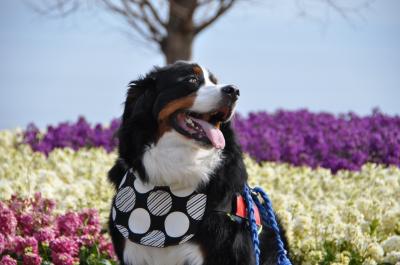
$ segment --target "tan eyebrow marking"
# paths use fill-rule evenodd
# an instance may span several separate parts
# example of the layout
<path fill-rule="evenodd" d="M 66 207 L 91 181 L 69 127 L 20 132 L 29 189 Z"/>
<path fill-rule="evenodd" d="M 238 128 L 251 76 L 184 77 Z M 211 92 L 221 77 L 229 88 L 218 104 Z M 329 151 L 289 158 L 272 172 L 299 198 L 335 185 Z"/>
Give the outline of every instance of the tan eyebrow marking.
<path fill-rule="evenodd" d="M 202 76 L 203 72 L 201 68 L 202 67 L 196 66 L 195 67 L 194 65 L 193 70 L 195 74 L 200 76 L 201 74 Z"/>

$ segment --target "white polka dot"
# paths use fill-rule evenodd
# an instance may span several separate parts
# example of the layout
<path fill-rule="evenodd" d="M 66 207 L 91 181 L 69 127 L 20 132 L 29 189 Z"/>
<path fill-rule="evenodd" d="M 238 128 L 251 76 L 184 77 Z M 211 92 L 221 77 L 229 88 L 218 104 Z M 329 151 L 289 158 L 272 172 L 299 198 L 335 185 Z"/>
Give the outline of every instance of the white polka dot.
<path fill-rule="evenodd" d="M 114 206 L 112 209 L 112 218 L 114 222 L 116 218 L 116 213 L 117 215 L 116 210 Z"/>
<path fill-rule="evenodd" d="M 187 216 L 184 213 L 180 212 L 172 212 L 166 217 L 165 222 L 165 230 L 168 235 L 172 237 L 178 237 L 184 235 L 187 231 L 189 227 L 189 220 Z"/>
<path fill-rule="evenodd" d="M 146 210 L 142 208 L 138 208 L 133 211 L 130 215 L 129 220 L 129 228 L 133 233 L 138 234 L 142 234 L 147 232 L 150 227 L 151 223 L 150 215 Z"/>
<path fill-rule="evenodd" d="M 128 230 L 123 226 L 121 225 L 116 225 L 116 227 L 123 236 L 123 237 L 128 238 L 129 234 Z"/>
<path fill-rule="evenodd" d="M 118 209 L 123 212 L 128 212 L 133 209 L 136 200 L 136 196 L 133 189 L 130 187 L 125 187 L 120 190 L 119 190 L 117 196 L 116 194 L 115 204 Z"/>
<path fill-rule="evenodd" d="M 152 191 L 148 197 L 147 200 L 147 206 L 150 211 L 153 215 L 160 216 L 162 216 L 166 214 L 171 210 L 172 204 L 172 199 L 168 192 L 159 190 L 157 191 Z"/>
<path fill-rule="evenodd" d="M 188 213 L 193 219 L 197 220 L 201 220 L 204 214 L 206 208 L 206 204 L 207 196 L 204 194 L 200 194 L 202 193 L 194 195 L 188 200 L 186 207 Z"/>
<path fill-rule="evenodd" d="M 142 193 L 146 193 L 154 189 L 154 185 L 151 185 L 147 183 L 146 184 L 142 182 L 139 178 L 136 178 L 134 182 L 134 186 L 137 192 Z"/>
<path fill-rule="evenodd" d="M 124 184 L 126 180 L 128 173 L 126 173 L 120 183 L 119 188 L 121 188 Z"/>
<path fill-rule="evenodd" d="M 185 243 L 194 237 L 194 234 L 190 234 L 186 236 L 178 243 L 181 244 Z"/>
<path fill-rule="evenodd" d="M 163 247 L 165 242 L 165 236 L 163 232 L 158 230 L 155 230 L 150 232 L 140 240 L 140 243 L 147 246 L 159 247 Z"/>
<path fill-rule="evenodd" d="M 178 197 L 186 197 L 190 195 L 194 192 L 194 189 L 192 188 L 186 188 L 182 189 L 171 189 L 172 194 L 173 194 Z"/>

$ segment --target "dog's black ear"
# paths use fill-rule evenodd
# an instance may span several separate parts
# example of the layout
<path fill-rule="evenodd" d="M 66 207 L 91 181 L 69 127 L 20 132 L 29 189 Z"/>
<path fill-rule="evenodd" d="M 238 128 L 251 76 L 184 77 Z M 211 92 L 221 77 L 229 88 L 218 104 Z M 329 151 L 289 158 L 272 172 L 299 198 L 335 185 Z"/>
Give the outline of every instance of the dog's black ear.
<path fill-rule="evenodd" d="M 152 113 L 152 109 L 156 96 L 156 80 L 154 76 L 149 75 L 145 77 L 131 82 L 129 86 L 125 103 L 124 112 L 122 118 L 122 122 L 118 133 L 119 145 L 119 156 L 128 166 L 137 170 L 140 176 L 146 179 L 145 173 L 141 160 L 141 158 L 147 145 L 150 145 L 156 139 L 157 126 L 157 122 Z"/>
<path fill-rule="evenodd" d="M 155 91 L 156 81 L 155 77 L 150 75 L 143 78 L 133 81 L 129 83 L 128 89 L 126 97 L 125 106 L 122 119 L 123 119 L 123 122 L 127 120 L 132 115 L 140 113 L 145 111 L 152 107 L 154 100 L 154 95 Z"/>

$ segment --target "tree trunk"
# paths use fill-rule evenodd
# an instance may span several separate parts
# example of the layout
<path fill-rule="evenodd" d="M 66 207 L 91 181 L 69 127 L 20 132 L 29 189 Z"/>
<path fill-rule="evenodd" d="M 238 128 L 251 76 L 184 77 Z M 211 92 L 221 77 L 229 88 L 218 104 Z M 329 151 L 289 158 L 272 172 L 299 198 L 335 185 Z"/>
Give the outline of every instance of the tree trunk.
<path fill-rule="evenodd" d="M 168 36 L 165 40 L 165 46 L 161 49 L 165 57 L 166 63 L 169 64 L 173 63 L 178 60 L 191 60 L 192 56 L 192 50 L 193 36 L 179 32 L 168 32 Z"/>
<path fill-rule="evenodd" d="M 169 0 L 169 19 L 167 27 L 167 36 L 163 40 L 161 44 L 161 50 L 165 56 L 166 62 L 168 64 L 173 63 L 177 60 L 191 60 L 192 54 L 192 45 L 195 35 L 195 30 L 193 22 L 193 15 L 197 5 L 197 0 Z"/>

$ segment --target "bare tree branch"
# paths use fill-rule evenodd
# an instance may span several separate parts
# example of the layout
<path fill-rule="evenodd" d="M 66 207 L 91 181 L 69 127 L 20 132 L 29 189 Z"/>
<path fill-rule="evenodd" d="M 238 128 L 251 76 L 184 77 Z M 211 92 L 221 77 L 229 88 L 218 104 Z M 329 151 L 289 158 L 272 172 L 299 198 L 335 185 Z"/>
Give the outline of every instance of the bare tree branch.
<path fill-rule="evenodd" d="M 154 39 L 154 36 L 152 36 L 141 27 L 138 24 L 135 19 L 139 16 L 137 13 L 133 12 L 128 12 L 125 8 L 118 6 L 107 0 L 101 0 L 106 6 L 109 10 L 113 12 L 122 16 L 122 17 L 126 19 L 127 23 L 131 26 L 144 38 L 149 41 L 158 41 Z"/>
<path fill-rule="evenodd" d="M 147 6 L 151 12 L 151 13 L 158 23 L 159 23 L 163 26 L 166 27 L 167 25 L 167 23 L 161 19 L 160 15 L 159 14 L 154 6 L 151 2 L 147 0 L 143 0 L 143 4 Z"/>
<path fill-rule="evenodd" d="M 360 16 L 361 16 L 361 11 L 365 9 L 370 7 L 371 3 L 375 1 L 373 0 L 368 0 L 362 1 L 359 5 L 353 6 L 342 6 L 332 0 L 323 0 L 326 4 L 339 14 L 342 18 L 349 22 L 351 22 L 351 17 L 350 19 L 349 14 L 356 14 Z"/>
<path fill-rule="evenodd" d="M 195 30 L 195 34 L 197 34 L 209 26 L 213 23 L 220 17 L 228 10 L 231 8 L 236 1 L 237 0 L 220 0 L 220 2 L 217 10 L 216 13 L 206 20 L 202 22 L 199 23 L 199 25 L 197 25 Z M 211 2 L 209 1 L 202 1 L 205 2 Z"/>
<path fill-rule="evenodd" d="M 144 3 L 140 3 L 139 6 L 142 15 L 141 18 L 143 22 L 148 28 L 148 29 L 153 35 L 159 39 L 163 38 L 162 37 L 162 30 L 165 29 L 164 26 L 159 26 L 161 25 L 157 24 L 152 20 L 148 17 L 146 9 L 146 5 Z"/>
<path fill-rule="evenodd" d="M 199 0 L 198 3 L 198 7 L 212 3 L 214 0 Z"/>
<path fill-rule="evenodd" d="M 138 1 L 137 0 L 138 3 L 132 5 L 136 5 L 140 9 L 140 13 L 135 12 L 131 7 L 129 4 L 129 2 L 133 3 L 133 1 L 127 0 L 119 0 L 122 1 L 124 7 L 127 12 L 131 17 L 134 21 L 136 19 L 138 20 L 145 25 L 152 36 L 152 39 L 158 42 L 161 40 L 161 33 L 158 29 L 157 26 L 153 25 L 151 21 L 149 20 L 145 11 L 143 8 L 142 4 Z"/>
<path fill-rule="evenodd" d="M 350 5 L 347 1 L 346 5 L 340 3 L 342 2 L 335 0 L 319 0 L 313 3 L 318 3 L 323 4 L 327 7 L 327 11 L 332 10 L 337 14 L 343 18 L 349 25 L 354 26 L 354 14 L 362 19 L 364 19 L 362 11 L 369 8 L 375 0 L 360 0 L 358 5 L 353 2 Z M 304 17 L 313 17 L 309 11 L 310 7 L 305 4 L 310 1 L 302 0 L 296 0 L 295 2 L 297 7 L 300 12 L 300 15 Z M 327 13 L 325 18 L 329 18 L 329 13 Z M 318 19 L 315 17 L 314 15 L 314 19 Z"/>
<path fill-rule="evenodd" d="M 65 17 L 75 12 L 79 9 L 80 6 L 79 1 L 73 0 L 60 0 L 46 1 L 42 1 L 44 2 L 43 6 L 36 3 L 30 2 L 32 1 L 23 0 L 24 4 L 39 14 L 44 16 Z"/>
<path fill-rule="evenodd" d="M 127 0 L 119 0 L 122 5 L 118 5 L 109 0 L 100 0 L 105 4 L 106 8 L 118 14 L 127 21 L 129 25 L 133 27 L 141 36 L 150 41 L 154 41 L 160 44 L 163 38 L 165 27 L 160 24 L 155 24 L 154 20 L 151 20 L 148 16 L 145 7 L 149 7 L 149 1 Z M 156 20 L 160 19 L 159 15 L 153 16 Z M 134 10 L 133 7 L 137 7 L 139 10 Z M 147 29 L 146 31 L 143 27 L 144 26 Z M 149 11 L 153 14 L 153 11 Z M 139 25 L 142 24 L 142 26 Z"/>

